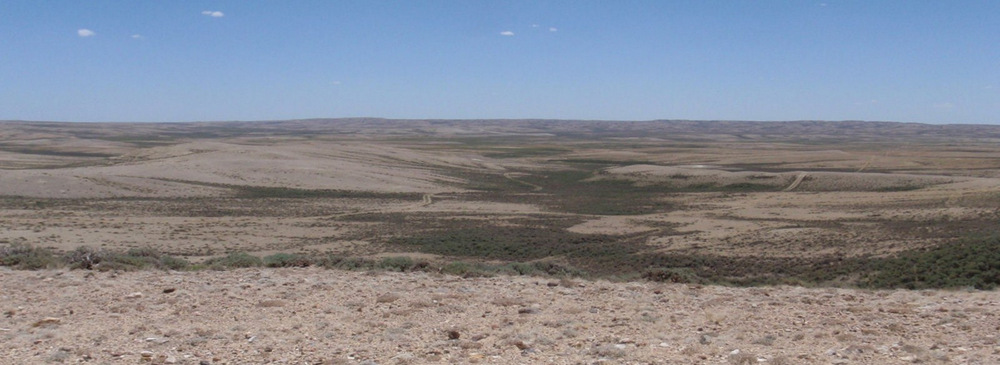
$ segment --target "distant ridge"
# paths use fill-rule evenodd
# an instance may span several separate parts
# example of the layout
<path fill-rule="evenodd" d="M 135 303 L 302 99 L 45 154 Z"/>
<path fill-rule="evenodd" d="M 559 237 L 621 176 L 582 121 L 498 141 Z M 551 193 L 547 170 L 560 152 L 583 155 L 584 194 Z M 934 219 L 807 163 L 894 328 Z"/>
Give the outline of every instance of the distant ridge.
<path fill-rule="evenodd" d="M 552 137 L 588 135 L 603 138 L 643 138 L 664 135 L 674 136 L 727 135 L 743 138 L 774 137 L 792 138 L 806 136 L 810 139 L 834 140 L 849 139 L 854 141 L 895 139 L 932 140 L 944 137 L 949 138 L 991 139 L 1000 137 L 1000 125 L 945 124 L 941 125 L 906 122 L 864 121 L 773 121 L 673 120 L 629 121 L 536 119 L 394 119 L 358 117 L 354 118 L 325 118 L 257 121 L 210 121 L 155 123 L 131 122 L 102 122 L 89 123 L 9 120 L 0 122 L 0 128 L 14 128 L 26 131 L 43 132 L 62 131 L 82 138 L 126 134 L 155 134 L 189 138 L 208 137 L 212 138 L 263 135 L 336 134 L 391 135 L 490 136 L 507 134 L 548 136 Z"/>

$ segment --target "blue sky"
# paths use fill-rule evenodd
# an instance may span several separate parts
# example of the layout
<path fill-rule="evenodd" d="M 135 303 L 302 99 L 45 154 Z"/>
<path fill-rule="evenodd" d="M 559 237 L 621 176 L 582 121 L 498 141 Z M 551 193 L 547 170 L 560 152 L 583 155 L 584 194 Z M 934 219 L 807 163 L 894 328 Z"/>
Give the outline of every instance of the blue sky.
<path fill-rule="evenodd" d="M 363 116 L 397 118 L 532 118 L 638 120 L 663 119 L 792 120 L 884 120 L 933 123 L 1000 123 L 1000 1 L 424 1 L 71 1 L 3 0 L 0 4 L 0 119 L 83 121 L 150 121 L 251 120 Z"/>

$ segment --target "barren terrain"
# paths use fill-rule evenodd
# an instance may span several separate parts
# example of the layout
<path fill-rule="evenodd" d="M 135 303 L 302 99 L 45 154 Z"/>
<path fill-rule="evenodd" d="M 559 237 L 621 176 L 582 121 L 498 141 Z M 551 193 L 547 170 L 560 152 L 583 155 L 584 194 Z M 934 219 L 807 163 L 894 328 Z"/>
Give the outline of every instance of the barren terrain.
<path fill-rule="evenodd" d="M 314 363 L 318 361 L 555 363 L 612 362 L 712 363 L 742 361 L 737 355 L 750 353 L 772 363 L 909 362 L 995 363 L 996 293 L 989 291 L 863 291 L 852 287 L 888 288 L 989 287 L 996 264 L 965 265 L 967 259 L 993 252 L 1000 214 L 1000 127 L 850 122 L 698 122 L 450 121 L 345 119 L 288 121 L 167 124 L 107 124 L 0 122 L 0 246 L 42 248 L 62 255 L 86 246 L 99 251 L 152 250 L 199 264 L 239 251 L 262 257 L 282 253 L 315 259 L 333 257 L 374 261 L 405 255 L 422 263 L 405 274 L 309 269 L 206 271 L 3 271 L 0 309 L 14 311 L 2 322 L 7 352 L 16 363 L 83 359 L 140 359 L 139 351 L 153 351 L 151 361 L 246 363 L 259 362 Z M 920 265 L 956 267 L 977 271 L 923 273 Z M 523 273 L 526 264 L 548 278 L 481 275 Z M 797 285 L 743 289 L 709 285 Z M 574 277 L 574 285 L 547 286 L 564 276 Z M 45 317 L 61 318 L 58 323 L 31 326 Z M 849 289 L 804 289 L 798 286 L 845 287 Z M 378 303 L 389 292 L 401 298 Z M 462 337 L 448 340 L 452 326 Z M 123 299 L 134 291 L 143 297 Z"/>
<path fill-rule="evenodd" d="M 227 271 L 98 273 L 83 271 L 0 271 L 0 300 L 7 315 L 0 320 L 0 363 L 137 363 L 144 359 L 152 363 L 213 364 L 283 363 L 292 364 L 554 363 L 713 364 L 848 364 L 852 363 L 885 364 L 928 363 L 991 364 L 1000 361 L 998 338 L 1000 299 L 994 292 L 868 291 L 790 287 L 742 288 L 641 282 L 631 283 L 511 277 L 466 279 L 433 274 L 365 273 L 310 268 L 306 269 L 246 269 Z"/>

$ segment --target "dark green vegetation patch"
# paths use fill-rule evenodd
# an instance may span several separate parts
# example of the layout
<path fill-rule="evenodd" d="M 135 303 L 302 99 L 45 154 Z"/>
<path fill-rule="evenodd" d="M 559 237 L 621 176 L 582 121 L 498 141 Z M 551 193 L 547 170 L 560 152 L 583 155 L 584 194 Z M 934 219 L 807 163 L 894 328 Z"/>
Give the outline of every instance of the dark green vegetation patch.
<path fill-rule="evenodd" d="M 969 239 L 953 244 L 947 244 L 928 249 L 905 252 L 896 258 L 887 260 L 880 270 L 867 283 L 874 287 L 895 287 L 911 289 L 919 289 L 949 287 L 973 287 L 979 289 L 992 289 L 1000 285 L 1000 236 L 995 236 L 983 239 Z"/>

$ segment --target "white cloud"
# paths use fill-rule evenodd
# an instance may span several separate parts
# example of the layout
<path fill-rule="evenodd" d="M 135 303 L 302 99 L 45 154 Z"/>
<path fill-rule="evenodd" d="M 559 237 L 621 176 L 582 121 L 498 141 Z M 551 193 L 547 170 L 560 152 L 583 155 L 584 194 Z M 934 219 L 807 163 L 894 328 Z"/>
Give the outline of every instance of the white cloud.
<path fill-rule="evenodd" d="M 551 32 L 557 32 L 558 30 L 558 29 L 554 27 L 550 27 L 549 30 Z"/>
<path fill-rule="evenodd" d="M 77 34 L 81 37 L 90 37 L 95 35 L 97 34 L 93 31 L 88 29 L 78 29 Z"/>
<path fill-rule="evenodd" d="M 139 34 L 134 34 L 130 36 L 132 39 L 142 39 L 143 37 Z"/>
<path fill-rule="evenodd" d="M 537 24 L 532 24 L 531 27 L 533 28 L 537 28 L 540 26 Z"/>
<path fill-rule="evenodd" d="M 201 14 L 217 18 L 222 17 L 224 17 L 224 13 L 220 11 L 216 11 L 206 10 L 201 12 Z"/>
<path fill-rule="evenodd" d="M 503 31 L 499 33 L 501 34 L 499 35 L 508 36 L 514 36 L 514 32 L 510 31 Z"/>

